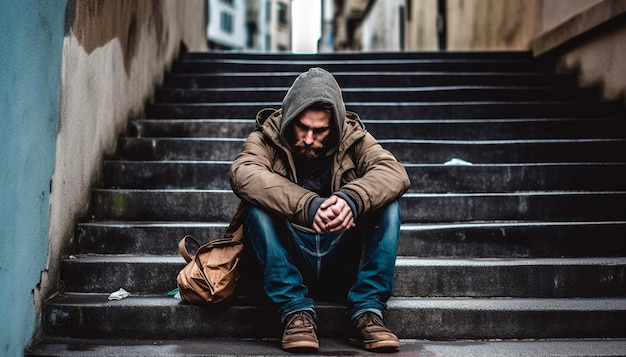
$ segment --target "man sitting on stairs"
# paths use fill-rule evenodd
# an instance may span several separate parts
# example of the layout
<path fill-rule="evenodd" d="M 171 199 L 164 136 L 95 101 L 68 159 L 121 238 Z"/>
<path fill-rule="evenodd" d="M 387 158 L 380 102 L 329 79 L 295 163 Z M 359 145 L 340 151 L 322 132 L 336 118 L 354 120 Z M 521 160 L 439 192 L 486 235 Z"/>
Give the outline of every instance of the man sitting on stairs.
<path fill-rule="evenodd" d="M 293 352 L 318 350 L 317 317 L 314 300 L 347 300 L 347 315 L 350 323 L 349 342 L 371 351 L 398 351 L 399 339 L 383 324 L 382 313 L 392 292 L 397 246 L 400 228 L 400 196 L 409 189 L 410 182 L 405 168 L 366 131 L 357 114 L 346 111 L 341 90 L 333 75 L 320 68 L 313 68 L 297 77 L 284 98 L 281 109 L 263 109 L 256 116 L 256 128 L 247 139 L 230 170 L 231 186 L 242 202 L 233 222 L 243 223 L 245 234 L 257 256 L 264 278 L 265 292 L 278 307 L 285 327 L 282 339 L 282 349 Z"/>

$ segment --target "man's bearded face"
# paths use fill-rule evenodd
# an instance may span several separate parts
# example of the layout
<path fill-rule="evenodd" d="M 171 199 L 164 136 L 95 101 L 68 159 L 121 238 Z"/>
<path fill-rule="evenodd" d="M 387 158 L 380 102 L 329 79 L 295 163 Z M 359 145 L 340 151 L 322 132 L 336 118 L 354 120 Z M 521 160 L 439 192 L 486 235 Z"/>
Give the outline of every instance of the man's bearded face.
<path fill-rule="evenodd" d="M 312 144 L 308 145 L 301 138 L 299 141 L 297 138 L 294 144 L 294 150 L 296 155 L 300 156 L 304 156 L 308 159 L 315 159 L 321 155 L 325 147 L 323 143 L 316 140 L 314 140 Z"/>
<path fill-rule="evenodd" d="M 309 159 L 313 159 L 319 157 L 323 153 L 325 146 L 325 140 L 329 137 L 331 130 L 331 114 L 329 110 L 309 110 L 304 111 L 300 117 L 295 120 L 293 125 L 295 138 L 294 143 L 294 150 L 296 155 L 302 155 Z"/>

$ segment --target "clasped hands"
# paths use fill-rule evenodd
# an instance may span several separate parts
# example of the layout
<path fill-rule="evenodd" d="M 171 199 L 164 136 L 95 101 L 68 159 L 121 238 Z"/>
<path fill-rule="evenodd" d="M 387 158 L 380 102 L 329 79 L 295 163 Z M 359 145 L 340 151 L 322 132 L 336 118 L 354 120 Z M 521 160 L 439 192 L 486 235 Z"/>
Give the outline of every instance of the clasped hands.
<path fill-rule="evenodd" d="M 317 234 L 325 234 L 345 231 L 355 226 L 353 214 L 350 205 L 343 199 L 335 195 L 332 195 L 321 204 L 315 215 L 313 222 L 313 228 Z"/>

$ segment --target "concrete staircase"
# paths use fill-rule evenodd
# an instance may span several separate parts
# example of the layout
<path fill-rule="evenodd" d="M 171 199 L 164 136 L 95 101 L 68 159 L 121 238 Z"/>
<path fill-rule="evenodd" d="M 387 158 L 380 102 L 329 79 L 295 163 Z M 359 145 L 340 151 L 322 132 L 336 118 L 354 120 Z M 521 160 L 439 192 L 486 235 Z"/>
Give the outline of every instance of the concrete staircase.
<path fill-rule="evenodd" d="M 277 107 L 296 75 L 315 65 L 333 72 L 343 89 L 347 108 L 360 114 L 368 130 L 406 166 L 413 183 L 402 200 L 403 220 L 394 293 L 386 313 L 387 324 L 401 337 L 403 355 L 575 355 L 620 355 L 626 350 L 626 112 L 623 106 L 600 102 L 592 90 L 576 88 L 574 76 L 555 74 L 553 61 L 532 59 L 528 53 L 397 53 L 302 55 L 214 53 L 187 53 L 177 61 L 142 118 L 130 122 L 129 135 L 119 140 L 117 157 L 105 162 L 102 186 L 93 190 L 92 219 L 78 225 L 75 256 L 62 264 L 63 293 L 45 305 L 45 340 L 31 348 L 31 356 L 170 355 L 282 355 L 277 339 L 283 331 L 274 308 L 263 298 L 258 272 L 251 264 L 245 273 L 237 299 L 224 307 L 204 307 L 181 303 L 165 293 L 175 288 L 175 277 L 184 264 L 175 247 L 183 234 L 192 234 L 205 241 L 220 236 L 238 201 L 228 185 L 228 167 L 253 126 L 255 112 L 264 107 Z M 318 302 L 323 355 L 368 355 L 344 342 L 343 305 Z M 106 296 L 122 287 L 132 295 L 120 301 L 109 301 Z"/>

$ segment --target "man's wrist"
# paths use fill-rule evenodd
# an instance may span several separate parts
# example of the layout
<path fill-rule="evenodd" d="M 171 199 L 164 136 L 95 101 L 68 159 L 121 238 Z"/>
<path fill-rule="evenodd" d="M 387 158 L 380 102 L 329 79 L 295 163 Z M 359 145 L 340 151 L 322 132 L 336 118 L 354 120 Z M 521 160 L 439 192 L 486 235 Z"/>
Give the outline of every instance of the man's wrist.
<path fill-rule="evenodd" d="M 352 212 L 353 218 L 356 222 L 357 214 L 358 210 L 357 209 L 356 201 L 350 194 L 343 192 L 339 191 L 332 194 L 342 199 L 347 202 L 350 207 Z"/>
<path fill-rule="evenodd" d="M 319 197 L 315 197 L 310 203 L 307 218 L 307 226 L 312 227 L 315 216 L 318 210 L 321 205 L 325 200 L 325 198 Z"/>

